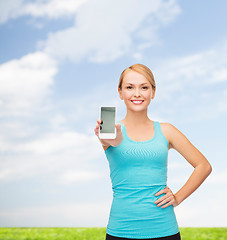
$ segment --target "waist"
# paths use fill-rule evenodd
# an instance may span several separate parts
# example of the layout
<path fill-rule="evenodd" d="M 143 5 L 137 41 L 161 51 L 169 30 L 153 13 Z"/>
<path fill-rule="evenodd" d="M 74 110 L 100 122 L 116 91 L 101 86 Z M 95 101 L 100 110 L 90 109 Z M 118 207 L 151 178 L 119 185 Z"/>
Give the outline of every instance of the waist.
<path fill-rule="evenodd" d="M 165 194 L 160 194 L 159 196 L 155 196 L 155 193 L 166 187 L 166 185 L 155 185 L 157 186 L 152 186 L 141 189 L 141 191 L 134 189 L 128 189 L 123 193 L 117 192 L 113 199 L 107 228 L 107 232 L 113 235 L 121 237 L 132 238 L 148 238 L 166 236 L 171 235 L 179 231 L 175 215 L 173 206 L 171 205 L 165 208 L 158 207 L 154 202 Z M 157 235 L 162 234 L 159 236 Z"/>
<path fill-rule="evenodd" d="M 147 198 L 154 197 L 155 193 L 156 193 L 162 189 L 164 189 L 167 185 L 166 183 L 162 183 L 162 184 L 143 185 L 138 186 L 132 185 L 123 185 L 112 187 L 113 193 L 113 197 L 118 198 L 129 198 L 127 197 L 136 198 L 144 198 L 149 197 Z"/>
<path fill-rule="evenodd" d="M 167 182 L 167 173 L 166 169 L 161 168 L 157 169 L 157 168 L 148 167 L 144 168 L 143 166 L 137 166 L 139 167 L 112 168 L 110 172 L 110 176 L 113 188 L 123 189 L 124 188 L 147 188 L 158 185 L 165 185 Z"/>

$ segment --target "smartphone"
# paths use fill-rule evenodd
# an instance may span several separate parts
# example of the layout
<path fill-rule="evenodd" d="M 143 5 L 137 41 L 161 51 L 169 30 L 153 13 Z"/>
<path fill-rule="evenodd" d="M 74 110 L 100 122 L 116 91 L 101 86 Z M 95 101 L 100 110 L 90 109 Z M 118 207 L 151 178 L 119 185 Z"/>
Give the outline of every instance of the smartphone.
<path fill-rule="evenodd" d="M 100 124 L 99 133 L 99 138 L 102 139 L 115 139 L 116 137 L 116 130 L 115 126 L 116 120 L 116 110 L 117 110 L 115 106 L 100 106 L 100 118 L 102 122 L 102 124 Z"/>

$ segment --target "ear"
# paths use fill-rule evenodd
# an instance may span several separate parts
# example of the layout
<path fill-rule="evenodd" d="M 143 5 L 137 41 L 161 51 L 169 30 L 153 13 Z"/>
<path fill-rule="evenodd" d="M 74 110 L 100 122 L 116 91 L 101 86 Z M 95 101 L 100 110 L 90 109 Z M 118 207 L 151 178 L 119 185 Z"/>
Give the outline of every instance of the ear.
<path fill-rule="evenodd" d="M 118 89 L 118 92 L 121 100 L 123 100 L 122 91 L 119 87 Z"/>
<path fill-rule="evenodd" d="M 152 95 L 151 99 L 154 99 L 155 95 L 156 90 L 155 92 L 155 90 L 157 89 L 152 88 Z"/>

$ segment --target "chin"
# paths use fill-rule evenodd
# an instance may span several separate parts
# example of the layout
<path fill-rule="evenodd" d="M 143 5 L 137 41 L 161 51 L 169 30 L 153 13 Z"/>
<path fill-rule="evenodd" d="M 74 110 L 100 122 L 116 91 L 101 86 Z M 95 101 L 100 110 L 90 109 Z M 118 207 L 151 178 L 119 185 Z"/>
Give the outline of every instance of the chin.
<path fill-rule="evenodd" d="M 149 107 L 147 106 L 142 106 L 144 107 L 138 106 L 133 107 L 131 106 L 129 107 L 128 105 L 127 108 L 133 111 L 137 112 L 138 111 L 142 111 L 147 109 Z"/>

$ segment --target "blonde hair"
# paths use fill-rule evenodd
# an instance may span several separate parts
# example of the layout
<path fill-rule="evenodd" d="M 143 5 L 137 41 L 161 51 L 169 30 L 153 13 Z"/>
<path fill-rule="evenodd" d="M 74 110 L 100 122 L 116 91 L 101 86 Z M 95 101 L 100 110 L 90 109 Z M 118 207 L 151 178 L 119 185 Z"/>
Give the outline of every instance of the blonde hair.
<path fill-rule="evenodd" d="M 153 74 L 151 70 L 149 68 L 142 64 L 135 64 L 127 68 L 121 73 L 118 86 L 118 90 L 120 88 L 122 91 L 122 86 L 123 80 L 126 74 L 130 71 L 136 71 L 136 72 L 141 74 L 149 81 L 151 85 L 154 90 L 156 89 L 156 86 Z"/>

